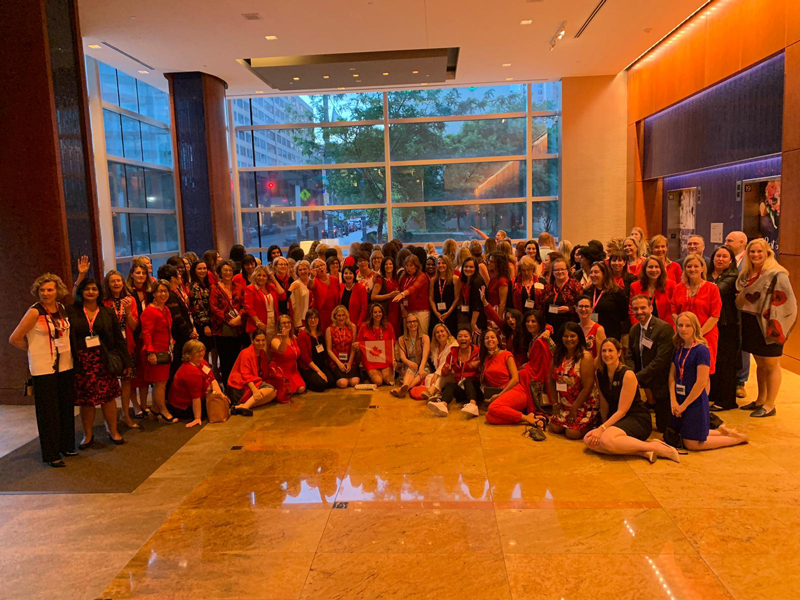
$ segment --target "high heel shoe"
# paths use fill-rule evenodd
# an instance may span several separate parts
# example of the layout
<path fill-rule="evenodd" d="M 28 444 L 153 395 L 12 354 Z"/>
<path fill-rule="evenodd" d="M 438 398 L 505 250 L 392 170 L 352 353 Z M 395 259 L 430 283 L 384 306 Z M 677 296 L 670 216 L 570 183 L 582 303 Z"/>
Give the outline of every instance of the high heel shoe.
<path fill-rule="evenodd" d="M 110 441 L 115 445 L 123 445 L 125 442 L 124 438 L 120 437 L 120 439 L 114 439 L 113 437 L 109 436 Z"/>
<path fill-rule="evenodd" d="M 93 441 L 93 437 L 87 441 L 80 443 L 78 447 L 79 449 L 80 450 L 84 450 L 88 448 L 92 445 Z"/>
<path fill-rule="evenodd" d="M 63 460 L 59 459 L 60 460 L 46 462 L 50 467 L 57 468 L 62 468 L 66 467 L 66 463 Z"/>

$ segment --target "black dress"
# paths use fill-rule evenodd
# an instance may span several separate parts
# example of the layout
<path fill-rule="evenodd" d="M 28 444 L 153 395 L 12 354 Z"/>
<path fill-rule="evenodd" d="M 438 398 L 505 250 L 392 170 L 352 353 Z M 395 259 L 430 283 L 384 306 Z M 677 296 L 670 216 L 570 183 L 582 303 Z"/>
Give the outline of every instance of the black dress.
<path fill-rule="evenodd" d="M 625 416 L 612 425 L 624 431 L 629 436 L 644 441 L 648 439 L 652 429 L 652 419 L 649 411 L 640 400 L 638 384 L 632 404 Z M 624 375 L 631 369 L 621 365 L 615 373 L 613 379 L 609 380 L 605 366 L 597 372 L 597 380 L 599 389 L 609 406 L 608 416 L 610 417 L 618 410 Z"/>
<path fill-rule="evenodd" d="M 710 376 L 711 386 L 709 398 L 712 403 L 724 409 L 735 409 L 737 405 L 736 399 L 737 373 L 741 365 L 740 356 L 741 345 L 740 324 L 740 312 L 735 305 L 736 291 L 736 279 L 739 273 L 734 264 L 733 269 L 729 269 L 713 280 L 713 271 L 708 279 L 719 288 L 722 303 L 722 307 L 717 325 L 719 336 L 716 360 L 715 373 Z"/>
<path fill-rule="evenodd" d="M 457 319 L 459 325 L 470 324 L 474 312 L 478 313 L 476 327 L 482 332 L 486 329 L 487 323 L 487 319 L 480 296 L 480 290 L 486 287 L 485 282 L 479 274 L 476 274 L 470 284 L 465 284 L 462 286 L 461 295 L 457 309 L 458 314 Z"/>
<path fill-rule="evenodd" d="M 586 295 L 591 298 L 594 305 L 593 313 L 597 313 L 599 323 L 604 329 L 607 338 L 614 338 L 620 341 L 623 333 L 627 333 L 630 328 L 629 314 L 627 297 L 621 289 L 615 292 L 598 292 L 596 288 L 587 289 Z M 623 332 L 623 324 L 627 325 Z"/>
<path fill-rule="evenodd" d="M 442 287 L 440 279 L 433 279 L 433 293 L 434 305 L 437 306 L 437 311 L 441 313 L 446 312 L 452 305 L 455 299 L 455 288 L 452 280 L 447 282 Z M 458 318 L 458 306 L 445 320 L 444 323 L 454 338 L 457 334 Z M 430 319 L 429 334 L 432 338 L 434 327 L 440 322 L 433 314 Z M 447 307 L 443 310 L 438 310 L 438 304 L 443 302 Z"/>

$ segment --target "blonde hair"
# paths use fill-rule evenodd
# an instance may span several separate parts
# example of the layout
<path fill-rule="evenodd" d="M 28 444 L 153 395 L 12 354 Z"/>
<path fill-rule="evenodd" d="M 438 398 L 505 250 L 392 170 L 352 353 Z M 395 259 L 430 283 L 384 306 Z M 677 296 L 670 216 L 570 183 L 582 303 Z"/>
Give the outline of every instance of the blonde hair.
<path fill-rule="evenodd" d="M 353 326 L 351 322 L 348 308 L 340 304 L 333 309 L 331 313 L 331 320 L 334 325 L 336 321 L 336 315 L 340 312 L 344 312 L 346 316 L 345 327 L 352 328 Z"/>
<path fill-rule="evenodd" d="M 537 264 L 535 260 L 525 254 L 519 261 L 517 265 L 518 273 L 522 274 L 521 273 L 522 269 L 527 268 L 532 271 L 531 275 L 535 280 L 536 276 Z"/>
<path fill-rule="evenodd" d="M 301 265 L 305 265 L 309 270 L 310 273 L 311 269 L 311 265 L 310 264 L 307 260 L 303 259 L 301 260 L 296 262 L 294 270 L 295 276 L 299 277 L 298 270 Z"/>
<path fill-rule="evenodd" d="M 609 254 L 616 252 L 624 252 L 623 244 L 624 242 L 623 238 L 619 237 L 612 237 L 606 244 L 606 249 L 610 251 Z"/>
<path fill-rule="evenodd" d="M 183 345 L 182 352 L 182 361 L 185 362 L 189 361 L 192 355 L 197 352 L 201 351 L 205 353 L 206 349 L 205 345 L 201 342 L 197 340 L 190 339 Z"/>
<path fill-rule="evenodd" d="M 439 279 L 438 261 L 444 262 L 446 266 L 445 281 L 451 282 L 453 280 L 454 272 L 454 268 L 453 263 L 449 256 L 443 254 L 436 257 L 437 270 L 434 278 Z"/>
<path fill-rule="evenodd" d="M 445 342 L 443 347 L 451 344 L 456 342 L 456 341 L 452 334 L 446 326 L 442 323 L 437 323 L 432 330 L 431 343 L 432 344 L 436 343 L 436 334 L 438 329 L 444 329 L 447 334 L 447 338 Z M 438 348 L 438 342 L 437 345 Z"/>
<path fill-rule="evenodd" d="M 640 256 L 645 257 L 648 253 L 648 245 L 645 236 L 644 230 L 641 227 L 635 226 L 631 228 L 631 232 L 637 232 L 640 236 L 641 240 L 637 244 L 640 252 Z"/>
<path fill-rule="evenodd" d="M 278 332 L 280 332 L 281 322 L 284 320 L 288 320 L 290 327 L 290 338 L 294 339 L 296 336 L 294 329 L 294 325 L 290 316 L 286 314 L 279 314 L 277 321 L 277 326 Z"/>
<path fill-rule="evenodd" d="M 568 240 L 563 240 L 558 243 L 556 250 L 565 256 L 570 256 L 574 247 L 574 245 Z"/>
<path fill-rule="evenodd" d="M 754 268 L 749 256 L 749 251 L 753 245 L 761 246 L 767 255 L 762 267 L 762 271 L 776 270 L 788 274 L 788 272 L 783 266 L 779 264 L 775 257 L 775 253 L 767 241 L 763 238 L 757 238 L 750 241 L 746 247 L 744 256 L 742 269 L 738 279 L 740 284 L 744 285 L 753 273 Z"/>
<path fill-rule="evenodd" d="M 256 276 L 262 272 L 266 274 L 269 279 L 269 272 L 266 267 L 267 266 L 261 265 L 257 265 L 251 274 L 249 280 L 251 284 L 256 285 Z"/>
<path fill-rule="evenodd" d="M 442 254 L 448 256 L 455 264 L 456 260 L 457 244 L 452 238 L 448 238 L 448 239 L 444 241 L 442 248 Z"/>
<path fill-rule="evenodd" d="M 497 251 L 501 252 L 507 256 L 510 261 L 515 261 L 516 257 L 513 248 L 511 244 L 508 240 L 508 238 L 506 238 L 497 243 Z"/>
<path fill-rule="evenodd" d="M 46 283 L 54 283 L 56 287 L 56 299 L 60 300 L 68 295 L 68 289 L 59 276 L 51 273 L 44 273 L 35 280 L 31 288 L 31 294 L 39 301 L 39 288 Z"/>
<path fill-rule="evenodd" d="M 707 280 L 708 268 L 704 259 L 698 255 L 688 255 L 684 261 L 682 267 L 683 271 L 682 272 L 681 280 L 684 284 L 688 285 L 687 265 L 692 261 L 696 260 L 701 264 L 702 270 L 701 276 L 703 280 Z"/>
<path fill-rule="evenodd" d="M 636 258 L 638 259 L 642 258 L 643 254 L 642 256 L 641 248 L 639 244 L 636 240 L 636 239 L 631 236 L 629 236 L 624 238 L 623 243 L 623 253 L 624 251 L 624 243 L 630 240 L 634 245 L 636 248 L 637 255 Z"/>
<path fill-rule="evenodd" d="M 673 343 L 676 348 L 682 346 L 684 343 L 678 332 L 677 327 L 678 321 L 682 318 L 688 318 L 693 328 L 693 337 L 696 342 L 708 346 L 708 343 L 701 333 L 701 327 L 698 319 L 696 315 L 688 310 L 678 315 L 675 322 L 676 325 L 675 334 L 673 338 Z"/>
<path fill-rule="evenodd" d="M 456 254 L 456 258 L 455 265 L 459 270 L 466 259 L 472 256 L 469 248 L 463 246 L 458 249 Z"/>

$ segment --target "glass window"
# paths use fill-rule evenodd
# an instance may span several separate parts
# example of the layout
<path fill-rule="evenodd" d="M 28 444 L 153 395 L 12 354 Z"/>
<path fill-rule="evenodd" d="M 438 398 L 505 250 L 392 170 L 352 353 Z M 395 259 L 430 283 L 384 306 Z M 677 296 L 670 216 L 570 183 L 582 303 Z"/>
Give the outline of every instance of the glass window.
<path fill-rule="evenodd" d="M 101 97 L 103 101 L 119 106 L 119 96 L 117 84 L 117 70 L 101 62 L 98 62 L 100 85 Z"/>
<path fill-rule="evenodd" d="M 537 160 L 532 160 L 532 194 L 534 197 L 539 196 L 557 196 L 559 183 L 559 163 L 558 159 L 539 159 Z"/>
<path fill-rule="evenodd" d="M 126 183 L 128 202 L 129 208 L 147 208 L 146 199 L 146 190 L 144 176 L 144 169 L 137 167 L 126 165 L 125 169 L 126 173 Z"/>
<path fill-rule="evenodd" d="M 146 208 L 157 209 L 176 209 L 175 196 L 174 181 L 172 172 L 162 171 L 151 169 L 143 169 L 145 178 L 146 200 Z"/>
<path fill-rule="evenodd" d="M 137 81 L 137 88 L 140 114 L 162 122 L 170 123 L 168 94 L 142 81 Z"/>
<path fill-rule="evenodd" d="M 301 241 L 318 239 L 333 245 L 347 245 L 356 241 L 360 242 L 385 243 L 387 239 L 386 208 L 354 209 L 337 211 L 321 210 L 274 211 L 243 214 L 243 229 L 245 246 L 266 248 L 273 244 L 277 244 L 284 248 Z"/>
<path fill-rule="evenodd" d="M 112 218 L 114 237 L 115 252 L 116 256 L 132 256 L 130 240 L 127 214 L 112 214 Z"/>
<path fill-rule="evenodd" d="M 122 126 L 122 133 L 124 157 L 137 160 L 142 160 L 142 142 L 139 121 L 128 117 L 121 116 Z"/>
<path fill-rule="evenodd" d="M 134 255 L 149 254 L 151 251 L 151 247 L 148 226 L 148 216 L 141 214 L 129 214 L 131 235 L 132 248 Z"/>
<path fill-rule="evenodd" d="M 111 207 L 127 207 L 126 188 L 125 166 L 119 163 L 109 162 L 108 167 L 110 193 Z"/>
<path fill-rule="evenodd" d="M 547 82 L 543 83 L 535 83 L 531 84 L 531 105 L 533 111 L 547 111 L 551 110 L 556 111 L 561 109 L 561 82 Z"/>
<path fill-rule="evenodd" d="M 251 167 L 255 166 L 253 155 L 253 132 L 247 131 L 239 131 L 236 137 L 242 141 L 237 144 L 237 161 L 239 168 Z M 257 132 L 260 134 L 273 133 L 271 132 Z"/>
<path fill-rule="evenodd" d="M 172 166 L 172 154 L 171 139 L 169 130 L 149 125 L 145 123 L 141 123 L 143 161 L 166 166 Z"/>
<path fill-rule="evenodd" d="M 106 149 L 107 154 L 120 157 L 124 156 L 121 124 L 119 115 L 108 110 L 104 110 L 103 115 Z"/>
<path fill-rule="evenodd" d="M 150 245 L 153 253 L 170 252 L 177 252 L 179 249 L 179 243 L 177 219 L 176 215 L 172 214 L 151 214 L 146 217 L 148 219 L 150 232 Z"/>
<path fill-rule="evenodd" d="M 546 232 L 554 233 L 560 231 L 559 206 L 558 201 L 546 201 L 542 202 L 532 202 L 532 221 L 531 225 L 532 237 L 538 237 L 541 233 Z"/>
<path fill-rule="evenodd" d="M 525 220 L 526 202 L 522 202 L 499 205 L 472 205 L 394 208 L 392 213 L 394 233 L 394 237 L 399 237 L 404 243 L 415 243 L 440 240 L 450 238 L 460 241 L 475 239 L 475 234 L 471 226 L 487 232 L 495 232 L 500 229 L 504 229 L 511 238 L 525 238 L 526 226 Z"/>
<path fill-rule="evenodd" d="M 381 204 L 386 201 L 384 168 L 357 168 L 355 169 L 340 169 L 256 172 L 256 187 L 258 195 L 258 207 L 306 207 L 336 205 L 369 204 Z M 240 189 L 245 207 L 245 194 Z"/>
<path fill-rule="evenodd" d="M 560 130 L 558 116 L 550 117 L 532 117 L 532 154 L 558 154 L 560 145 Z"/>
<path fill-rule="evenodd" d="M 117 71 L 117 75 L 119 95 L 119 106 L 136 113 L 139 113 L 137 89 L 136 86 L 137 79 L 120 71 Z"/>
<path fill-rule="evenodd" d="M 390 119 L 432 116 L 474 115 L 514 112 L 525 112 L 526 85 L 499 85 L 497 86 L 473 86 L 460 88 L 419 90 L 389 92 L 388 97 Z"/>
<path fill-rule="evenodd" d="M 256 173 L 252 172 L 239 172 L 239 191 L 242 208 L 254 208 L 257 204 L 256 189 L 255 185 Z"/>
<path fill-rule="evenodd" d="M 384 161 L 384 146 L 383 125 L 378 126 L 362 126 L 288 129 L 264 131 L 254 131 L 252 135 L 256 140 L 262 140 L 267 144 L 275 144 L 279 151 L 277 154 L 266 151 L 255 152 L 255 166 L 334 164 L 344 163 L 379 162 Z"/>
<path fill-rule="evenodd" d="M 392 167 L 392 202 L 429 202 L 463 200 L 524 197 L 526 192 L 525 181 L 525 161 L 506 161 L 500 162 L 467 163 Z"/>
<path fill-rule="evenodd" d="M 460 121 L 425 123 L 390 124 L 391 159 L 400 161 L 409 160 L 464 158 L 488 156 L 520 155 L 525 153 L 525 118 L 513 118 L 509 119 L 493 119 L 470 121 Z"/>
<path fill-rule="evenodd" d="M 312 123 L 346 121 L 383 120 L 382 93 L 367 92 L 361 93 L 317 95 L 293 97 L 252 98 L 253 125 L 280 123 L 281 124 Z"/>

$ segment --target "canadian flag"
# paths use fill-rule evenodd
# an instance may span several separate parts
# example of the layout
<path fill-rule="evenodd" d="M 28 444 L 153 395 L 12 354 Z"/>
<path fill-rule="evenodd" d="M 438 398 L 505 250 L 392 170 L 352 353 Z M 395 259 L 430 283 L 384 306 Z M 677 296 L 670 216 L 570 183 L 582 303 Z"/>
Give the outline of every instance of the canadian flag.
<path fill-rule="evenodd" d="M 378 340 L 376 341 L 363 341 L 359 343 L 363 362 L 365 369 L 383 369 L 391 366 L 393 361 L 393 340 Z"/>

